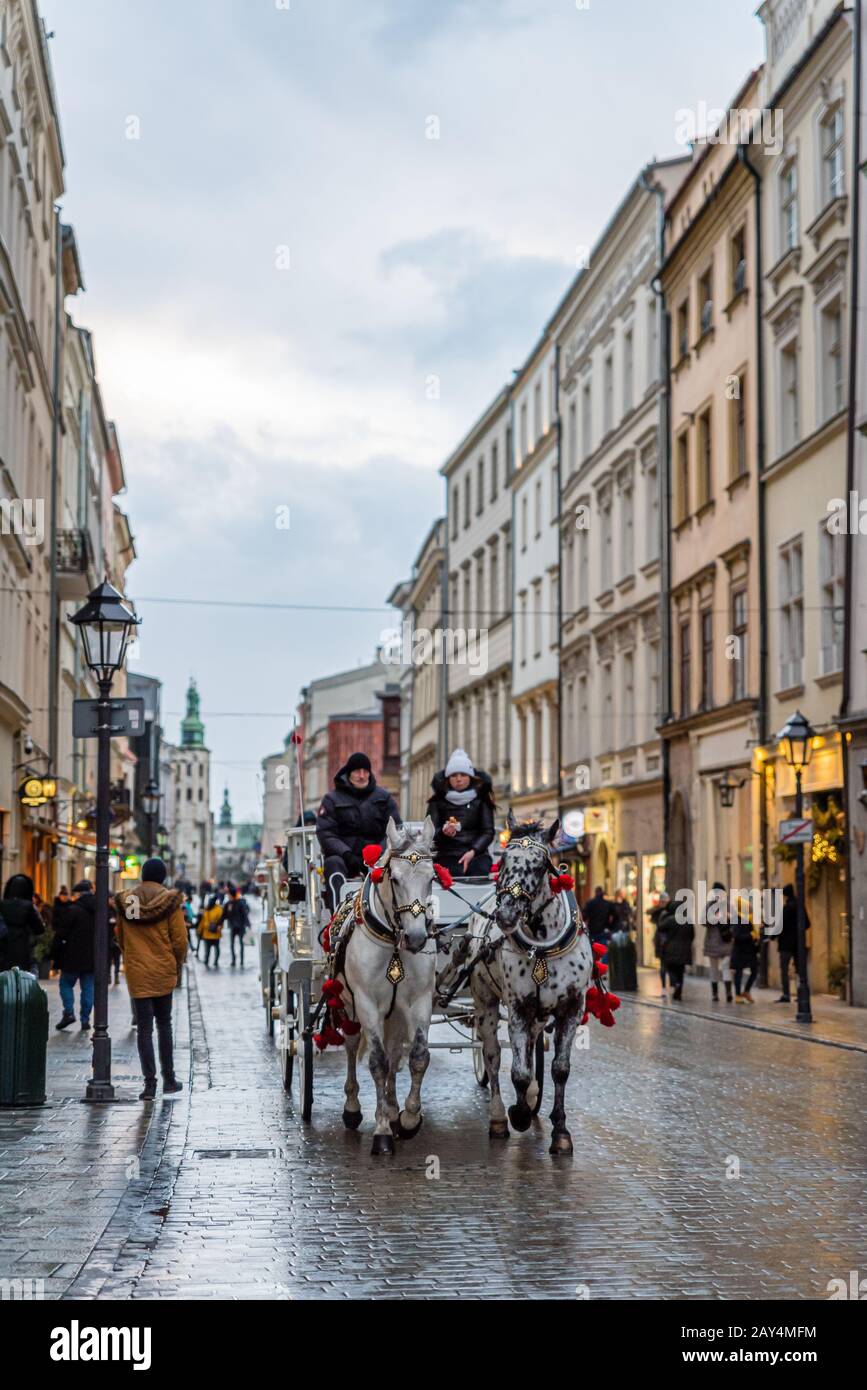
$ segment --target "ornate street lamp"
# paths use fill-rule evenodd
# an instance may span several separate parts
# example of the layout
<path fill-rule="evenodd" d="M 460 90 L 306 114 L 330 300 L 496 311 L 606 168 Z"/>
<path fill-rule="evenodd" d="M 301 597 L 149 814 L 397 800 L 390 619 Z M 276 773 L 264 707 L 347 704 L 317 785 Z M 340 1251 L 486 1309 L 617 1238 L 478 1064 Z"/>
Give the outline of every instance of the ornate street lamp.
<path fill-rule="evenodd" d="M 809 764 L 815 732 L 801 711 L 796 711 L 790 718 L 778 736 L 787 763 L 795 771 L 796 791 L 795 815 L 800 819 L 803 815 L 802 771 Z M 798 925 L 798 985 L 796 1022 L 812 1023 L 811 1003 L 807 967 L 805 892 L 804 843 L 797 843 L 796 882 Z"/>
<path fill-rule="evenodd" d="M 717 781 L 717 785 L 720 797 L 720 802 L 722 807 L 727 809 L 733 806 L 736 792 L 744 783 L 737 780 L 732 776 L 731 772 L 727 770 L 725 774 Z"/>
<path fill-rule="evenodd" d="M 161 797 L 159 788 L 154 779 L 150 778 L 143 791 L 141 798 L 142 809 L 148 821 L 147 856 L 152 857 L 154 842 L 154 823 L 159 810 Z"/>
<path fill-rule="evenodd" d="M 98 682 L 97 721 L 98 747 L 96 825 L 94 1019 L 92 1076 L 87 1084 L 85 1100 L 89 1102 L 107 1102 L 116 1099 L 111 1077 L 111 1043 L 108 1031 L 108 972 L 109 954 L 108 903 L 109 843 L 111 816 L 110 755 L 113 728 L 110 693 L 113 678 L 122 667 L 129 639 L 140 621 L 113 585 L 106 580 L 91 592 L 82 608 L 68 619 L 81 631 L 85 661 Z"/>

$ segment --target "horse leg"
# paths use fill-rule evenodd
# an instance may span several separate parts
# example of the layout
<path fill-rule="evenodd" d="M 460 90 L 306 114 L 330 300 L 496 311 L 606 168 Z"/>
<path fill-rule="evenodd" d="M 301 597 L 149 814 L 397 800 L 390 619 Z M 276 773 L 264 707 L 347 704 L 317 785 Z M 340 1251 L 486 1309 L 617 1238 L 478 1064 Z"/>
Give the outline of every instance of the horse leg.
<path fill-rule="evenodd" d="M 532 1121 L 532 1112 L 527 1102 L 527 1092 L 533 1077 L 531 1066 L 531 1045 L 532 1029 L 529 1023 L 510 1009 L 509 1029 L 512 1052 L 511 1078 L 516 1092 L 516 1103 L 508 1108 L 508 1116 L 513 1128 L 519 1132 L 524 1132 L 530 1128 Z"/>
<path fill-rule="evenodd" d="M 527 1090 L 526 1100 L 529 1107 L 535 1114 L 538 1098 L 538 1083 L 535 1072 L 535 1052 L 537 1040 L 542 1028 L 542 1023 L 537 1023 L 531 1028 L 529 1053 L 531 1070 L 531 1080 Z"/>
<path fill-rule="evenodd" d="M 400 1108 L 397 1098 L 396 1081 L 402 1058 L 402 1037 L 399 1030 L 392 1028 L 387 1022 L 385 1030 L 385 1044 L 389 1067 L 385 1090 L 387 1116 L 392 1134 L 398 1135 Z"/>
<path fill-rule="evenodd" d="M 411 1078 L 411 1083 L 404 1108 L 399 1115 L 396 1133 L 403 1139 L 412 1138 L 417 1134 L 421 1126 L 423 1118 L 421 1110 L 421 1086 L 430 1061 L 430 1055 L 426 1028 L 417 1025 L 410 1048 L 408 1064 Z"/>
<path fill-rule="evenodd" d="M 489 1138 L 509 1138 L 509 1131 L 506 1113 L 500 1090 L 499 1077 L 501 1058 L 501 1050 L 498 1037 L 499 1015 L 499 1001 L 495 999 L 489 1004 L 482 1006 L 477 1016 L 477 1028 L 482 1041 L 484 1058 L 490 1089 Z"/>
<path fill-rule="evenodd" d="M 578 1014 L 574 1010 L 566 1014 L 559 1014 L 556 1019 L 554 1035 L 554 1057 L 552 1062 L 551 1073 L 554 1084 L 554 1103 L 549 1117 L 552 1122 L 552 1138 L 549 1153 L 570 1156 L 574 1153 L 570 1134 L 565 1123 L 565 1088 L 570 1074 L 571 1054 L 578 1022 Z"/>
<path fill-rule="evenodd" d="M 347 1068 L 347 1075 L 344 1089 L 346 1100 L 343 1112 L 343 1121 L 345 1126 L 350 1129 L 357 1129 L 361 1122 L 362 1116 L 359 1100 L 359 1087 L 357 1075 L 357 1067 L 358 1053 L 362 1034 L 360 1032 L 353 1035 L 346 1035 L 345 1045 Z"/>
<path fill-rule="evenodd" d="M 369 1036 L 370 1056 L 369 1067 L 376 1089 L 376 1121 L 371 1152 L 375 1155 L 393 1155 L 395 1151 L 394 1142 L 388 1118 L 388 1108 L 386 1090 L 390 1068 L 389 1061 L 381 1036 L 377 1033 L 373 1033 Z"/>

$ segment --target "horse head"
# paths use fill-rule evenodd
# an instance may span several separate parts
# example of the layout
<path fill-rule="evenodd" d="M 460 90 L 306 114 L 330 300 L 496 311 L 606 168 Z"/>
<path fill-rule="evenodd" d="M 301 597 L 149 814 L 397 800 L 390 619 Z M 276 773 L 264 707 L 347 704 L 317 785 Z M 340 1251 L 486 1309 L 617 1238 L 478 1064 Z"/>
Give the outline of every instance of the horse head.
<path fill-rule="evenodd" d="M 553 897 L 548 882 L 550 875 L 557 872 L 551 858 L 551 847 L 559 829 L 559 820 L 555 820 L 546 831 L 540 821 L 518 825 L 510 811 L 507 824 L 512 834 L 502 856 L 497 882 L 497 923 L 505 935 L 509 935 L 525 923 Z"/>
<path fill-rule="evenodd" d="M 433 821 L 428 815 L 420 832 L 415 837 L 404 826 L 396 827 L 393 817 L 389 819 L 387 830 L 387 850 L 382 862 L 384 873 L 383 887 L 388 883 L 391 919 L 398 935 L 398 947 L 413 953 L 421 952 L 428 939 L 432 919 L 431 890 L 434 873 L 433 848 L 435 833 Z"/>

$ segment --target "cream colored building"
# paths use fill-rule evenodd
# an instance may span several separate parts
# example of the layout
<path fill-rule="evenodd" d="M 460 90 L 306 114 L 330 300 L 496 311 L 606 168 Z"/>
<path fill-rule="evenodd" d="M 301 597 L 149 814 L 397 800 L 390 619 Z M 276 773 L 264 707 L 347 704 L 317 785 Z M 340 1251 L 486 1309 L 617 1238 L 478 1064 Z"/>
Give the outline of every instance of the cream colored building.
<path fill-rule="evenodd" d="M 416 821 L 424 818 L 434 775 L 442 764 L 441 736 L 442 732 L 441 703 L 443 668 L 436 660 L 436 644 L 431 647 L 423 640 L 424 634 L 434 635 L 442 630 L 442 601 L 446 519 L 438 517 L 425 538 L 414 563 L 411 577 L 403 587 L 405 608 L 406 638 L 413 643 L 408 655 L 415 657 L 406 667 L 410 677 L 407 695 L 402 700 L 401 713 L 406 722 L 406 795 L 400 809 L 405 818 Z"/>
<path fill-rule="evenodd" d="M 757 442 L 759 417 L 756 300 L 761 271 L 756 242 L 756 184 L 739 152 L 740 123 L 726 120 L 712 138 L 695 146 L 692 165 L 666 206 L 665 260 L 660 278 L 670 323 L 669 356 L 671 477 L 669 577 L 673 700 L 663 730 L 668 767 L 669 877 L 671 891 L 723 882 L 729 890 L 763 885 L 761 829 L 753 823 L 753 752 L 761 736 L 761 580 L 758 535 L 759 477 Z M 759 95 L 759 74 L 753 72 L 731 102 L 731 111 L 754 110 Z M 737 783 L 732 807 L 723 806 L 718 784 L 724 778 Z"/>
<path fill-rule="evenodd" d="M 512 410 L 515 423 L 515 465 L 511 482 L 513 501 L 513 641 L 511 683 L 512 806 L 517 816 L 553 818 L 558 814 L 559 784 L 558 718 L 559 622 L 559 493 L 556 343 L 547 331 L 536 345 L 512 386 Z"/>
<path fill-rule="evenodd" d="M 661 754 L 657 728 L 661 708 L 660 583 L 660 306 L 651 284 L 659 266 L 661 201 L 683 170 L 683 160 L 648 166 L 629 189 L 555 316 L 559 356 L 562 608 L 561 651 L 561 807 L 566 831 L 575 830 L 585 855 L 577 862 L 579 895 L 601 885 L 607 893 L 623 887 L 641 922 L 662 885 L 663 857 Z"/>
<path fill-rule="evenodd" d="M 474 764 L 492 776 L 495 800 L 507 803 L 511 793 L 510 738 L 510 695 L 512 656 L 512 496 L 511 489 L 513 424 L 509 391 L 504 388 L 453 452 L 441 469 L 447 488 L 446 606 L 442 624 L 445 634 L 459 634 L 455 649 L 467 659 L 449 660 L 442 665 L 442 697 L 448 711 L 444 758 L 457 746 L 465 748 Z"/>
<path fill-rule="evenodd" d="M 853 90 L 852 13 L 825 0 L 793 6 L 769 0 L 759 11 L 766 33 L 767 60 L 761 86 L 761 104 L 784 112 L 784 137 L 780 150 L 758 148 L 755 162 L 762 176 L 766 457 L 764 491 L 766 561 L 768 732 L 771 737 L 799 707 L 817 731 L 817 745 L 803 780 L 814 829 L 842 826 L 845 807 L 841 737 L 836 722 L 842 701 L 846 604 L 845 579 L 846 538 L 828 527 L 829 505 L 847 496 L 846 445 L 848 387 L 848 326 L 851 297 L 851 201 L 853 182 Z M 816 991 L 829 988 L 829 970 L 845 958 L 847 945 L 845 857 L 829 861 L 821 839 L 815 838 L 808 859 L 807 910 L 812 922 L 811 983 Z M 794 811 L 794 777 L 770 740 L 760 751 L 768 767 L 767 815 L 773 854 L 779 821 Z M 774 857 L 773 872 L 778 881 L 793 878 L 792 864 Z"/>

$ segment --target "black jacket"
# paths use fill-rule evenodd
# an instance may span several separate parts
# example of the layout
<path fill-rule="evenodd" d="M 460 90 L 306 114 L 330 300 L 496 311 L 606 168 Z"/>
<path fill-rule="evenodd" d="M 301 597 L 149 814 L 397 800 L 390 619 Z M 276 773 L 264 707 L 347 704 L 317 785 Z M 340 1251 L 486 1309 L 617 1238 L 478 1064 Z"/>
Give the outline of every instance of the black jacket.
<path fill-rule="evenodd" d="M 793 897 L 784 899 L 782 915 L 782 931 L 777 939 L 779 950 L 796 954 L 798 950 L 798 906 L 797 899 Z M 808 929 L 811 923 L 805 911 L 805 925 Z"/>
<path fill-rule="evenodd" d="M 733 922 L 732 927 L 734 941 L 731 957 L 731 965 L 733 969 L 751 968 L 758 962 L 758 944 L 754 938 L 752 925 L 747 922 L 743 923 Z"/>
<path fill-rule="evenodd" d="M 437 858 L 459 859 L 469 850 L 475 855 L 486 853 L 494 836 L 494 807 L 491 777 L 483 771 L 477 771 L 470 784 L 476 792 L 476 797 L 468 804 L 458 805 L 448 800 L 449 785 L 444 771 L 440 771 L 432 778 L 432 793 L 427 809 L 436 827 L 435 850 Z M 445 835 L 442 828 L 452 816 L 457 820 L 460 827 L 454 836 Z"/>
<path fill-rule="evenodd" d="M 587 901 L 582 910 L 582 915 L 591 939 L 597 940 L 601 938 L 608 929 L 613 929 L 616 925 L 616 920 L 614 912 L 614 904 L 604 896 L 600 897 L 595 895 Z"/>
<path fill-rule="evenodd" d="M 52 957 L 56 965 L 63 970 L 78 974 L 93 973 L 95 966 L 95 925 L 96 894 L 92 891 L 80 894 L 76 900 L 60 906 L 55 917 L 55 932 L 52 947 Z"/>
<path fill-rule="evenodd" d="M 360 873 L 362 868 L 362 851 L 366 845 L 374 843 L 384 844 L 388 819 L 393 818 L 396 825 L 402 824 L 397 805 L 391 793 L 377 785 L 372 773 L 367 787 L 363 791 L 352 787 L 344 768 L 340 768 L 334 779 L 334 790 L 325 795 L 317 813 L 316 832 L 324 856 L 340 856 L 351 874 Z"/>
<path fill-rule="evenodd" d="M 22 898 L 3 898 L 0 902 L 0 969 L 7 970 L 17 965 L 21 970 L 30 970 L 33 962 L 35 938 L 44 933 L 44 923 L 31 900 Z"/>
<path fill-rule="evenodd" d="M 693 954 L 694 926 L 690 921 L 679 922 L 674 909 L 667 907 L 659 914 L 654 938 L 654 949 L 663 966 L 692 964 Z"/>
<path fill-rule="evenodd" d="M 249 910 L 243 897 L 231 899 L 224 907 L 224 920 L 228 922 L 233 932 L 243 932 L 250 925 Z"/>

